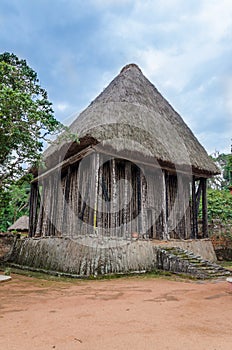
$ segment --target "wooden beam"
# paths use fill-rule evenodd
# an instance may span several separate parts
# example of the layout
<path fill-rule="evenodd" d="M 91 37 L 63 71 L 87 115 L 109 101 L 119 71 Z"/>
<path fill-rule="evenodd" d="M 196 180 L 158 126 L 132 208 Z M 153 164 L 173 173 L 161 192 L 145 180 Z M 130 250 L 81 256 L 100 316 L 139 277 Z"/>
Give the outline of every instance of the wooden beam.
<path fill-rule="evenodd" d="M 75 163 L 79 160 L 88 155 L 96 151 L 90 146 L 89 146 L 77 154 L 61 162 L 54 167 L 41 174 L 32 180 L 31 183 L 33 183 L 45 178 L 52 173 L 57 170 L 61 170 Z"/>

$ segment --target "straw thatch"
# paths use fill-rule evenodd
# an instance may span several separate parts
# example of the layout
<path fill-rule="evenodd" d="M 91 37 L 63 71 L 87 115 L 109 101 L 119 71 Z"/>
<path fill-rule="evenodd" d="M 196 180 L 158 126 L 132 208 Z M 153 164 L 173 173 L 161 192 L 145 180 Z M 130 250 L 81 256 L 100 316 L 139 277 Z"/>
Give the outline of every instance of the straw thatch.
<path fill-rule="evenodd" d="M 77 134 L 80 140 L 79 144 L 62 141 L 51 146 L 43 153 L 48 167 L 52 167 L 60 161 L 78 152 L 89 145 L 93 145 L 99 151 L 112 153 L 144 163 L 153 164 L 156 158 L 162 165 L 172 168 L 189 166 L 196 175 L 211 176 L 219 173 L 218 169 L 209 157 L 204 149 L 180 116 L 142 73 L 138 66 L 134 64 L 130 64 L 122 69 L 120 73 L 109 85 L 76 119 L 70 126 L 70 131 Z"/>
<path fill-rule="evenodd" d="M 21 217 L 15 221 L 15 223 L 8 228 L 8 231 L 13 231 L 24 232 L 28 232 L 29 228 L 29 217 L 25 215 Z"/>

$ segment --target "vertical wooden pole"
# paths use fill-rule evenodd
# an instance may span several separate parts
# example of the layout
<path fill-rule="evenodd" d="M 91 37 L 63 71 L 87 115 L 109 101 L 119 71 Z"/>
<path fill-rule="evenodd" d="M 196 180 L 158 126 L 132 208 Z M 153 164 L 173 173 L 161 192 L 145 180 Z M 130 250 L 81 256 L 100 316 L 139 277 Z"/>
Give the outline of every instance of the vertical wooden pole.
<path fill-rule="evenodd" d="M 131 231 L 131 205 L 132 201 L 131 184 L 131 163 L 128 161 L 126 161 L 125 166 L 125 205 L 124 212 L 125 216 L 124 217 L 124 221 L 125 229 L 127 233 L 127 236 L 130 237 Z M 129 186 L 127 185 L 130 184 Z"/>
<path fill-rule="evenodd" d="M 40 201 L 38 213 L 38 217 L 35 230 L 35 236 L 38 237 L 42 235 L 42 230 L 43 216 L 43 212 L 44 192 L 45 182 L 46 181 L 42 180 L 42 184 L 41 185 L 42 189 L 40 197 Z M 39 192 L 39 189 L 38 190 Z"/>
<path fill-rule="evenodd" d="M 197 213 L 197 209 L 196 192 L 196 186 L 195 182 L 196 180 L 194 175 L 193 174 L 192 181 L 192 238 L 196 239 L 198 235 L 198 230 Z"/>
<path fill-rule="evenodd" d="M 63 212 L 62 229 L 62 235 L 67 235 L 68 231 L 68 219 L 69 203 L 70 184 L 71 176 L 71 169 L 69 165 L 66 177 L 65 187 L 64 194 L 64 201 Z"/>
<path fill-rule="evenodd" d="M 146 233 L 148 225 L 147 225 L 146 200 L 146 180 L 144 175 L 142 171 L 140 169 L 140 178 L 141 182 L 140 186 L 141 190 L 141 234 L 143 234 L 144 235 Z"/>
<path fill-rule="evenodd" d="M 97 229 L 97 220 L 98 202 L 98 192 L 99 174 L 99 153 L 95 153 L 94 165 L 95 179 L 95 186 L 94 203 L 94 207 L 93 224 L 94 230 L 96 233 Z"/>
<path fill-rule="evenodd" d="M 207 202 L 207 179 L 202 178 L 201 180 L 202 184 L 202 226 L 203 236 L 204 238 L 208 237 L 208 219 Z"/>
<path fill-rule="evenodd" d="M 162 174 L 162 188 L 163 186 L 162 195 L 163 193 L 162 200 L 162 208 L 163 222 L 163 226 L 162 230 L 163 234 L 163 239 L 168 240 L 169 238 L 168 232 L 167 217 L 167 209 L 168 211 L 167 204 L 167 198 L 166 177 L 166 173 L 163 169 Z"/>
<path fill-rule="evenodd" d="M 103 212 L 104 212 L 103 205 L 103 191 L 102 187 L 103 177 L 103 157 L 100 153 L 99 156 L 99 162 L 98 167 L 99 165 L 98 175 L 99 179 L 98 180 L 98 189 L 97 214 L 98 232 L 102 237 L 104 231 L 103 226 L 104 217 Z"/>
<path fill-rule="evenodd" d="M 113 219 L 111 222 L 112 222 L 113 232 L 114 235 L 116 235 L 117 229 L 117 217 L 118 213 L 117 206 L 117 184 L 116 173 L 116 169 L 115 158 L 113 158 L 112 161 L 112 211 L 113 211 L 111 215 Z"/>
<path fill-rule="evenodd" d="M 141 217 L 142 211 L 141 194 L 141 190 L 142 192 L 141 185 L 141 173 L 139 168 L 136 168 L 136 191 L 137 195 L 136 202 L 135 204 L 137 208 L 136 207 L 136 211 L 137 219 L 136 217 L 137 225 L 137 231 L 140 235 L 142 232 L 142 222 Z"/>
<path fill-rule="evenodd" d="M 38 186 L 38 182 L 31 184 L 30 197 L 30 204 L 29 223 L 29 237 L 33 237 L 35 234 L 37 221 L 38 211 L 38 201 L 39 197 Z"/>

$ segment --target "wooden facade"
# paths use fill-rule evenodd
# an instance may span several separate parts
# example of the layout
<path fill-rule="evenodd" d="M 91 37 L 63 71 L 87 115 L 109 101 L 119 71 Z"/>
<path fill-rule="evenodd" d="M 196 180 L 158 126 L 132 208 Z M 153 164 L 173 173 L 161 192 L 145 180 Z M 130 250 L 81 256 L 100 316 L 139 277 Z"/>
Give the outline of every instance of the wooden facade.
<path fill-rule="evenodd" d="M 83 235 L 100 235 L 98 236 L 130 239 L 135 232 L 141 238 L 164 240 L 172 238 L 181 239 L 207 237 L 207 214 L 206 179 L 179 173 L 165 169 L 137 164 L 125 159 L 110 157 L 101 153 L 91 151 L 89 155 L 76 155 L 73 161 L 68 160 L 43 174 L 32 182 L 30 201 L 30 230 L 29 235 L 33 237 L 50 236 L 75 237 Z M 202 204 L 202 213 L 203 227 L 202 232 L 198 232 L 198 217 L 200 200 Z"/>

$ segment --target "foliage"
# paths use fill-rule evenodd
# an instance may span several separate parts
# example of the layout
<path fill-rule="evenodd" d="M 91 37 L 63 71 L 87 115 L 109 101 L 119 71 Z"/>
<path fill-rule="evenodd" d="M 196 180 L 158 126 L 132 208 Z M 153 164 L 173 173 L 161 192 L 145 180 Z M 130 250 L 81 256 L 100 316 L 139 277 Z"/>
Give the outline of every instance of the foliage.
<path fill-rule="evenodd" d="M 222 222 L 227 223 L 231 222 L 232 224 L 232 196 L 228 190 L 221 190 L 208 189 L 208 214 L 209 220 L 216 219 L 220 219 Z"/>
<path fill-rule="evenodd" d="M 230 186 L 232 186 L 232 154 L 223 154 L 225 153 L 219 154 L 218 152 L 212 157 L 211 157 L 215 162 L 221 171 L 221 175 L 216 176 L 211 179 L 210 178 L 209 185 L 210 187 L 216 189 L 226 189 Z"/>
<path fill-rule="evenodd" d="M 20 217 L 23 215 L 28 215 L 29 207 L 29 199 L 30 185 L 29 181 L 30 177 L 27 175 L 19 180 L 8 188 L 6 188 L 0 192 L 0 232 L 6 232 L 8 227 L 16 221 Z"/>
<path fill-rule="evenodd" d="M 43 140 L 47 140 L 48 135 L 55 134 L 61 131 L 64 126 L 54 118 L 52 106 L 48 99 L 46 91 L 39 84 L 36 72 L 28 66 L 25 60 L 21 60 L 13 54 L 3 52 L 0 56 L 0 142 L 0 190 L 8 184 L 16 179 L 25 172 L 26 164 L 34 163 L 39 160 L 43 145 Z"/>

